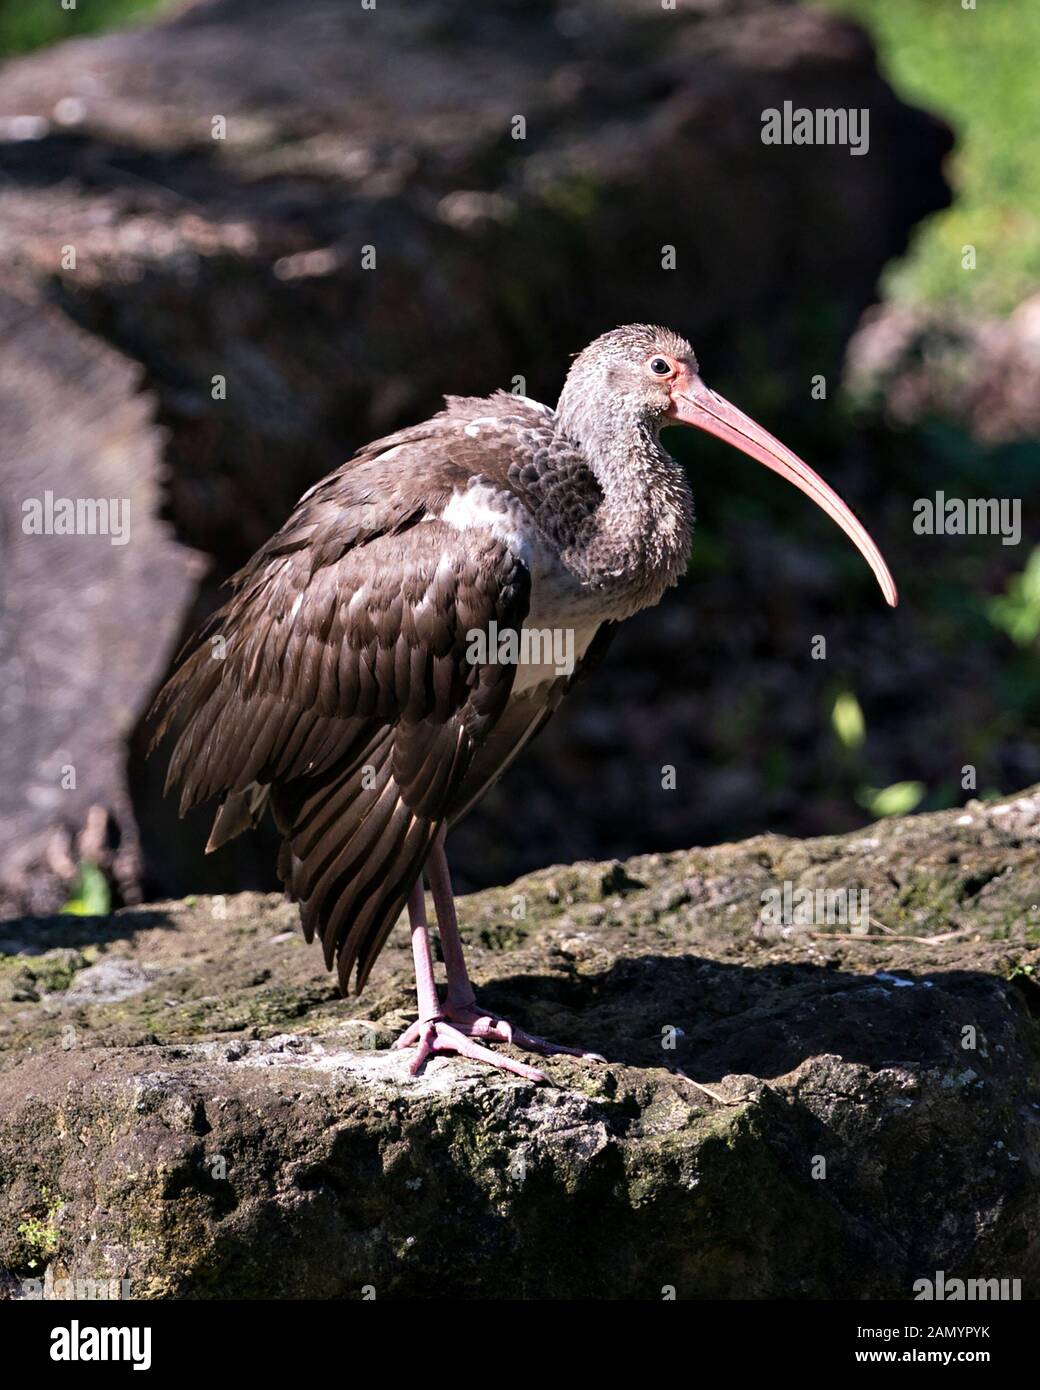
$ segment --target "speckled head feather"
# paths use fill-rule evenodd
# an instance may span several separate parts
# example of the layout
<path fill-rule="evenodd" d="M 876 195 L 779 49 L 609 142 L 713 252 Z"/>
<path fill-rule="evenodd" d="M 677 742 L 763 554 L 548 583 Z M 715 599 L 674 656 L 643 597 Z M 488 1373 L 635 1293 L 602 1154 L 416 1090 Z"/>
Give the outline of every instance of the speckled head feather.
<path fill-rule="evenodd" d="M 589 344 L 573 361 L 558 403 L 560 425 L 584 443 L 590 435 L 600 439 L 607 432 L 605 426 L 613 422 L 610 432 L 617 434 L 619 414 L 632 422 L 643 421 L 653 429 L 662 426 L 669 402 L 669 383 L 656 380 L 648 373 L 646 364 L 656 355 L 668 356 L 686 364 L 694 375 L 699 371 L 693 349 L 685 339 L 666 327 L 635 323 L 608 331 Z"/>
<path fill-rule="evenodd" d="M 669 410 L 672 379 L 654 377 L 648 365 L 657 356 L 674 359 L 696 377 L 698 368 L 692 348 L 683 337 L 660 325 L 632 324 L 603 333 L 576 357 L 569 371 L 557 408 L 557 432 L 575 441 L 602 488 L 601 524 L 586 557 L 603 582 L 619 591 L 622 617 L 656 602 L 686 568 L 691 541 L 694 505 L 685 473 L 661 444 L 658 436 Z"/>

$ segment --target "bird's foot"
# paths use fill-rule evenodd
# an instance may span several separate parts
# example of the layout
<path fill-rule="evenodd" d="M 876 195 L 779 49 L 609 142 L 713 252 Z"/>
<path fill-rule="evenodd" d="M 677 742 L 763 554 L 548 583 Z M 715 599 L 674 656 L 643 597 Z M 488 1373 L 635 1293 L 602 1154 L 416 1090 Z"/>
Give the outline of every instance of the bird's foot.
<path fill-rule="evenodd" d="M 450 1001 L 446 1001 L 443 1010 L 445 1016 L 461 1031 L 471 1037 L 508 1043 L 522 1050 L 545 1055 L 562 1054 L 583 1058 L 590 1061 L 605 1062 L 605 1058 L 599 1054 L 584 1049 L 557 1044 L 521 1029 L 500 1016 L 485 1010 L 474 1002 L 467 1005 L 452 1005 Z"/>
<path fill-rule="evenodd" d="M 445 1001 L 440 1018 L 412 1024 L 393 1045 L 397 1049 L 418 1044 L 418 1054 L 410 1069 L 414 1075 L 430 1053 L 454 1052 L 536 1081 L 546 1080 L 544 1074 L 531 1067 L 503 1056 L 482 1045 L 484 1041 L 504 1042 L 522 1050 L 543 1055 L 563 1054 L 598 1062 L 606 1061 L 601 1055 L 584 1049 L 557 1044 L 527 1032 L 474 1003 L 462 1005 Z"/>
<path fill-rule="evenodd" d="M 416 1046 L 416 1054 L 409 1068 L 412 1075 L 416 1075 L 430 1056 L 438 1054 L 453 1054 L 485 1063 L 496 1068 L 534 1082 L 546 1081 L 547 1077 L 535 1068 L 496 1053 L 475 1040 L 475 1036 L 456 1028 L 443 1017 L 413 1023 L 393 1044 L 394 1050 Z"/>

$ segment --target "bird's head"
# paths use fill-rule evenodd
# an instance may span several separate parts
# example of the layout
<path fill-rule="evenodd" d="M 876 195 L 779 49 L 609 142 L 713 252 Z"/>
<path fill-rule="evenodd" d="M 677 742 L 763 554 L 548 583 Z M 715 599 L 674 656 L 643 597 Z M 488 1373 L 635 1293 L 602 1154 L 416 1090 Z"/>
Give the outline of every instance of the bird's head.
<path fill-rule="evenodd" d="M 560 398 L 559 413 L 564 425 L 573 424 L 580 439 L 585 432 L 582 426 L 594 411 L 618 422 L 656 431 L 668 423 L 690 426 L 716 436 L 785 478 L 815 502 L 850 538 L 870 565 L 890 606 L 897 604 L 897 588 L 875 542 L 847 505 L 813 469 L 756 422 L 703 383 L 693 350 L 685 339 L 667 329 L 649 325 L 627 325 L 599 336 L 574 359 Z"/>

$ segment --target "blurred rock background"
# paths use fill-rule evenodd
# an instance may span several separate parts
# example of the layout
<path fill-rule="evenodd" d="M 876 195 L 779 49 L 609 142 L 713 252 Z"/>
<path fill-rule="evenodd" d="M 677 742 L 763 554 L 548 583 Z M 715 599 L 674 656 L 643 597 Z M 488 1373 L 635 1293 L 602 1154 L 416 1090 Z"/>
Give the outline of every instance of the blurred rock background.
<path fill-rule="evenodd" d="M 92 1 L 68 12 L 47 0 L 0 3 L 0 722 L 0 905 L 6 911 L 93 910 L 153 896 L 274 886 L 272 841 L 258 834 L 204 859 L 208 812 L 181 823 L 161 796 L 163 759 L 145 763 L 145 711 L 177 648 L 219 600 L 219 585 L 282 520 L 298 494 L 362 442 L 434 410 L 443 391 L 483 393 L 522 377 L 529 394 L 554 400 L 571 354 L 601 330 L 629 320 L 666 321 L 692 338 L 707 381 L 746 408 L 823 472 L 871 528 L 901 585 L 902 607 L 886 612 L 863 565 L 838 532 L 785 485 L 708 440 L 676 438 L 697 496 L 698 530 L 687 582 L 623 631 L 608 662 L 454 839 L 460 884 L 499 883 L 537 865 L 715 842 L 767 829 L 805 835 L 1013 790 L 1040 779 L 1035 730 L 1040 701 L 1040 539 L 1031 487 L 1040 459 L 1040 203 L 1037 161 L 1040 94 L 1025 56 L 1040 33 L 1040 13 L 1025 0 L 987 7 L 851 0 L 809 7 L 770 0 L 679 0 L 674 12 L 629 0 L 347 5 L 335 0 Z M 131 541 L 23 534 L 22 503 L 49 488 L 58 496 L 132 498 Z M 870 109 L 870 151 L 762 145 L 762 109 L 783 104 Z M 944 494 L 1022 499 L 1022 539 L 915 534 L 914 501 Z"/>

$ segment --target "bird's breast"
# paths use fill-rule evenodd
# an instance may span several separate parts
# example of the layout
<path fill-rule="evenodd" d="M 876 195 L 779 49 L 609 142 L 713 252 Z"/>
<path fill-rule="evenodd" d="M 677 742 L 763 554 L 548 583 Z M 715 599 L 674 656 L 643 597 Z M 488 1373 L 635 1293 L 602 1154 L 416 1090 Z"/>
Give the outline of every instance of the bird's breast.
<path fill-rule="evenodd" d="M 547 540 L 523 502 L 513 494 L 477 479 L 464 490 L 456 491 L 442 511 L 440 519 L 458 531 L 489 532 L 508 547 L 526 567 L 531 577 L 530 607 L 521 632 L 515 640 L 502 637 L 500 647 L 503 656 L 513 655 L 518 669 L 513 688 L 514 695 L 524 694 L 547 682 L 574 671 L 602 623 L 616 615 L 618 600 L 584 579 L 560 549 Z"/>

